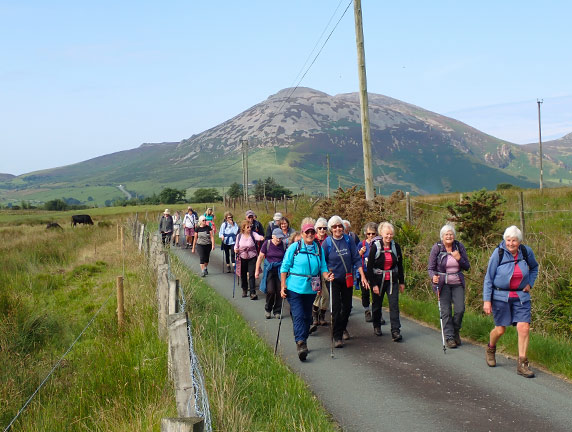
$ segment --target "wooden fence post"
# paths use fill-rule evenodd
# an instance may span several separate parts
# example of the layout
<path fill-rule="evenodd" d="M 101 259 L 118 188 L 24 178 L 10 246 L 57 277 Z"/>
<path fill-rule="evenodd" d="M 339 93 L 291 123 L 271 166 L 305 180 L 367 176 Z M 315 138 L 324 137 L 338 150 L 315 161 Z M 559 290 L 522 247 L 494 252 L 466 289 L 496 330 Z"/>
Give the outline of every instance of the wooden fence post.
<path fill-rule="evenodd" d="M 204 432 L 204 420 L 199 417 L 188 417 L 186 418 L 163 418 L 161 421 L 161 432 Z"/>
<path fill-rule="evenodd" d="M 178 417 L 196 417 L 195 406 L 195 398 L 194 389 L 191 374 L 191 366 L 187 325 L 188 321 L 187 313 L 182 312 L 176 314 L 168 315 L 168 321 L 170 353 L 172 361 L 172 370 L 174 381 L 175 392 L 177 411 Z"/>
<path fill-rule="evenodd" d="M 520 218 L 521 230 L 523 238 L 523 242 L 524 242 L 525 236 L 525 220 L 524 207 L 523 192 L 521 191 L 519 192 L 520 208 Z"/>
<path fill-rule="evenodd" d="M 118 327 L 121 331 L 124 325 L 124 294 L 123 277 L 118 275 L 117 280 L 117 307 Z"/>
<path fill-rule="evenodd" d="M 179 312 L 178 297 L 179 299 L 179 280 L 168 280 L 169 288 L 169 292 L 168 313 L 170 314 L 174 314 Z"/>
<path fill-rule="evenodd" d="M 140 252 L 142 250 L 143 240 L 145 230 L 145 226 L 146 225 L 142 224 L 141 225 L 138 242 L 138 248 Z"/>
<path fill-rule="evenodd" d="M 411 202 L 410 201 L 410 193 L 408 192 L 406 192 L 406 219 L 409 224 L 413 223 L 412 222 Z"/>
<path fill-rule="evenodd" d="M 284 203 L 285 215 L 288 211 L 287 204 L 287 198 L 285 194 L 283 196 Z"/>
<path fill-rule="evenodd" d="M 158 266 L 157 290 L 158 312 L 158 330 L 159 338 L 164 340 L 167 339 L 167 327 L 168 305 L 169 290 L 168 271 L 168 264 L 162 264 Z"/>

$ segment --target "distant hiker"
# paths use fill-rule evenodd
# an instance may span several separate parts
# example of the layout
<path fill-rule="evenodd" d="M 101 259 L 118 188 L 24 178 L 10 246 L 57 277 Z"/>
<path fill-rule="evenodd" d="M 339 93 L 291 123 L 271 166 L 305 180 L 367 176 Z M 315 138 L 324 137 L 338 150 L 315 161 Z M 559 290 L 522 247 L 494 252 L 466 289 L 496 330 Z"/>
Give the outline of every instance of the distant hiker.
<path fill-rule="evenodd" d="M 528 378 L 534 377 L 534 372 L 530 369 L 527 354 L 531 316 L 531 299 L 530 292 L 538 275 L 538 264 L 531 248 L 522 244 L 522 232 L 514 225 L 506 229 L 503 236 L 503 240 L 490 257 L 483 287 L 483 310 L 488 315 L 493 314 L 495 327 L 490 333 L 489 343 L 486 349 L 486 361 L 489 367 L 496 367 L 496 343 L 505 332 L 507 326 L 511 325 L 515 326 L 518 334 L 518 354 L 517 373 Z"/>
<path fill-rule="evenodd" d="M 307 340 L 312 319 L 312 305 L 317 292 L 321 290 L 320 276 L 327 280 L 333 280 L 333 275 L 328 271 L 323 250 L 315 240 L 314 220 L 310 218 L 305 218 L 301 226 L 302 240 L 292 244 L 287 250 L 280 269 L 281 277 L 281 296 L 288 299 L 291 311 L 294 331 L 294 338 L 296 343 L 298 356 L 301 361 L 305 361 L 308 354 Z"/>
<path fill-rule="evenodd" d="M 286 217 L 282 217 L 282 219 L 278 223 L 279 228 L 273 229 L 272 236 L 277 236 L 281 239 L 287 249 L 289 243 L 289 238 L 291 234 L 295 231 L 290 225 L 289 221 Z"/>
<path fill-rule="evenodd" d="M 211 226 L 206 223 L 206 219 L 204 215 L 202 215 L 198 218 L 199 224 L 195 229 L 194 239 L 192 253 L 198 250 L 201 270 L 201 276 L 204 277 L 208 274 L 208 266 L 211 252 L 215 247 L 214 235 Z"/>
<path fill-rule="evenodd" d="M 377 234 L 378 223 L 370 222 L 364 226 L 364 231 L 365 239 L 358 244 L 358 252 L 361 258 L 363 270 L 367 276 L 367 266 L 371 243 L 373 239 Z M 365 322 L 372 322 L 372 316 L 370 308 L 370 290 L 364 287 L 360 277 L 359 282 L 361 293 L 362 305 L 364 308 Z M 380 325 L 384 325 L 385 321 L 380 314 Z"/>
<path fill-rule="evenodd" d="M 430 253 L 428 265 L 428 272 L 432 282 L 434 292 L 438 292 L 443 330 L 447 348 L 455 348 L 461 345 L 460 331 L 465 308 L 465 279 L 462 271 L 469 271 L 470 265 L 464 245 L 455 239 L 455 229 L 451 224 L 445 224 L 440 231 L 441 241 L 434 244 Z M 454 316 L 452 312 L 452 305 L 454 309 Z"/>
<path fill-rule="evenodd" d="M 399 300 L 399 292 L 403 293 L 405 288 L 402 253 L 399 245 L 393 240 L 394 234 L 394 226 L 388 222 L 382 222 L 378 228 L 378 235 L 371 241 L 367 269 L 367 278 L 372 289 L 372 322 L 375 335 L 381 336 L 381 309 L 384 296 L 387 292 L 390 314 L 391 334 L 393 342 L 399 342 L 403 339 L 400 331 Z"/>
<path fill-rule="evenodd" d="M 282 213 L 278 212 L 276 212 L 273 217 L 273 220 L 269 221 L 269 222 L 266 229 L 265 235 L 265 239 L 269 239 L 268 240 L 272 238 L 272 233 L 276 228 L 280 228 L 280 221 L 283 217 Z"/>
<path fill-rule="evenodd" d="M 164 246 L 169 246 L 170 244 L 172 234 L 173 230 L 173 219 L 171 215 L 169 209 L 165 209 L 165 210 L 160 220 L 159 225 L 159 229 L 161 233 L 162 238 L 162 242 Z"/>
<path fill-rule="evenodd" d="M 347 340 L 351 337 L 346 329 L 352 305 L 353 284 L 354 285 L 352 270 L 354 266 L 358 269 L 365 288 L 369 289 L 368 281 L 365 277 L 361 264 L 361 259 L 357 251 L 356 245 L 344 231 L 343 220 L 336 215 L 329 218 L 328 225 L 332 235 L 326 238 L 322 245 L 324 249 L 327 266 L 330 272 L 334 273 L 334 278 L 332 284 L 332 291 L 329 293 L 332 298 L 333 322 L 333 332 L 334 346 L 341 349 L 344 345 L 343 340 Z"/>
<path fill-rule="evenodd" d="M 221 239 L 221 248 L 224 252 L 227 269 L 228 273 L 234 272 L 235 262 L 235 256 L 234 247 L 239 229 L 238 224 L 233 219 L 232 213 L 226 212 L 224 216 L 224 220 L 219 231 L 219 236 Z M 233 268 L 231 271 L 231 263 Z"/>
<path fill-rule="evenodd" d="M 214 233 L 216 233 L 215 216 L 215 215 L 212 208 L 208 207 L 204 215 L 206 219 L 206 223 L 211 227 Z"/>
<path fill-rule="evenodd" d="M 234 247 L 235 252 L 238 256 L 237 263 L 237 272 L 241 275 L 242 297 L 247 297 L 248 293 L 248 289 L 250 289 L 250 300 L 258 300 L 255 288 L 255 275 L 257 255 L 258 252 L 256 243 L 264 240 L 264 236 L 252 231 L 252 220 L 246 220 L 241 223 L 241 231 L 237 236 L 237 240 Z"/>
<path fill-rule="evenodd" d="M 250 222 L 251 226 L 251 231 L 258 234 L 264 238 L 265 233 L 262 224 L 257 220 L 257 216 L 256 215 L 252 210 L 248 210 L 246 213 L 246 219 Z M 259 251 L 263 240 L 259 241 L 257 241 L 256 244 L 257 252 Z"/>
<path fill-rule="evenodd" d="M 322 290 L 317 294 L 312 307 L 312 324 L 310 328 L 310 333 L 315 332 L 319 326 L 327 326 L 328 324 L 325 317 L 329 306 L 329 288 L 327 283 L 322 278 Z M 327 232 L 327 219 L 321 217 L 316 220 L 314 227 L 316 231 L 315 241 L 321 246 L 328 235 Z"/>
<path fill-rule="evenodd" d="M 194 230 L 198 222 L 197 213 L 189 206 L 187 212 L 183 218 L 183 222 L 186 240 L 186 248 L 192 247 L 194 236 Z"/>
<path fill-rule="evenodd" d="M 343 220 L 342 222 L 344 226 L 344 233 L 348 235 L 354 242 L 357 246 L 359 244 L 360 240 L 356 233 L 351 230 L 351 224 L 349 220 Z"/>
<path fill-rule="evenodd" d="M 177 210 L 173 216 L 173 245 L 179 246 L 180 230 L 182 222 L 182 219 L 179 211 L 178 212 Z"/>
<path fill-rule="evenodd" d="M 266 320 L 271 318 L 273 314 L 275 318 L 279 318 L 282 305 L 282 298 L 280 292 L 280 277 L 279 272 L 283 259 L 286 250 L 286 246 L 280 237 L 274 235 L 270 240 L 265 240 L 262 246 L 256 262 L 255 279 L 262 275 L 260 286 L 260 291 L 266 294 L 265 313 Z"/>

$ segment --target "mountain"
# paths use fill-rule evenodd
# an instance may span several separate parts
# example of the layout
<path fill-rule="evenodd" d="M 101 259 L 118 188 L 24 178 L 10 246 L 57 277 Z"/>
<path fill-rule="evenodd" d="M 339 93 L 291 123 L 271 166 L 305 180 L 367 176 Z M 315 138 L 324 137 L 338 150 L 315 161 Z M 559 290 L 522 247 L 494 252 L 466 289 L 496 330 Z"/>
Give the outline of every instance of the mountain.
<path fill-rule="evenodd" d="M 178 143 L 145 144 L 135 149 L 106 155 L 73 165 L 35 172 L 0 182 L 0 199 L 6 202 L 12 197 L 17 200 L 45 200 L 64 197 L 99 203 L 123 197 L 125 193 L 117 187 L 122 184 L 131 194 L 149 195 L 167 186 L 190 189 L 201 187 L 227 187 L 233 182 L 242 182 L 241 140 L 248 139 L 249 180 L 272 176 L 281 184 L 297 192 L 324 193 L 326 182 L 326 154 L 330 154 L 331 188 L 363 183 L 363 166 L 359 98 L 357 92 L 332 96 L 310 88 L 284 89 L 219 125 Z M 483 188 L 494 189 L 498 183 L 510 183 L 524 187 L 536 187 L 538 175 L 538 157 L 528 149 L 485 134 L 461 122 L 385 96 L 369 93 L 374 183 L 385 194 L 398 189 L 418 194 L 473 190 Z M 545 180 L 547 184 L 572 180 L 567 163 L 556 158 L 545 162 Z"/>
<path fill-rule="evenodd" d="M 572 132 L 559 139 L 547 141 L 542 143 L 542 151 L 544 158 L 568 170 L 572 170 Z M 526 151 L 538 157 L 539 151 L 539 143 L 532 143 L 521 146 Z"/>

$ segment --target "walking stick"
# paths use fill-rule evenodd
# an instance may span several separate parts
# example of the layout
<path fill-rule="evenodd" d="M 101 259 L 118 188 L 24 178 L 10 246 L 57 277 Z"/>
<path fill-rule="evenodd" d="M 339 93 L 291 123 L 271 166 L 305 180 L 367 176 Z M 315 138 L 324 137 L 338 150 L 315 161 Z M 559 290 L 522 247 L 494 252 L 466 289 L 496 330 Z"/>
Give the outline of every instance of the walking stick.
<path fill-rule="evenodd" d="M 234 268 L 233 279 L 233 290 L 232 297 L 234 300 L 235 294 L 236 278 L 236 266 L 237 268 L 236 264 Z"/>
<path fill-rule="evenodd" d="M 222 243 L 221 246 L 222 258 L 221 273 L 224 273 L 225 255 L 225 252 L 223 248 L 222 247 Z"/>
<path fill-rule="evenodd" d="M 443 347 L 444 355 L 446 352 L 446 348 L 444 334 L 443 324 L 441 312 L 440 297 L 439 289 L 437 289 L 438 305 L 439 309 L 440 321 L 441 330 Z"/>
<path fill-rule="evenodd" d="M 333 329 L 333 318 L 332 287 L 332 282 L 330 279 L 329 289 L 329 293 L 330 313 L 330 329 L 331 349 L 331 358 L 334 358 L 334 350 Z"/>
<path fill-rule="evenodd" d="M 282 313 L 284 301 L 286 299 L 282 299 L 281 305 L 279 322 L 277 336 L 274 351 L 274 356 L 275 354 L 276 356 L 279 339 L 279 338 L 281 327 L 282 317 Z"/>

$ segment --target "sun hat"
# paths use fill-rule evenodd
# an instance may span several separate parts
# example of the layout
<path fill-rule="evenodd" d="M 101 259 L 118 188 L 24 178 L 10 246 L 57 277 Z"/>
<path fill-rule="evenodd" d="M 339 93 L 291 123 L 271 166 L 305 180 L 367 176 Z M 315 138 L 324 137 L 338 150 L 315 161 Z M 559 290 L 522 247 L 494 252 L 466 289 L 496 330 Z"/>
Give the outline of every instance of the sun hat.
<path fill-rule="evenodd" d="M 169 209 L 165 209 L 164 214 L 170 214 L 170 210 Z"/>

